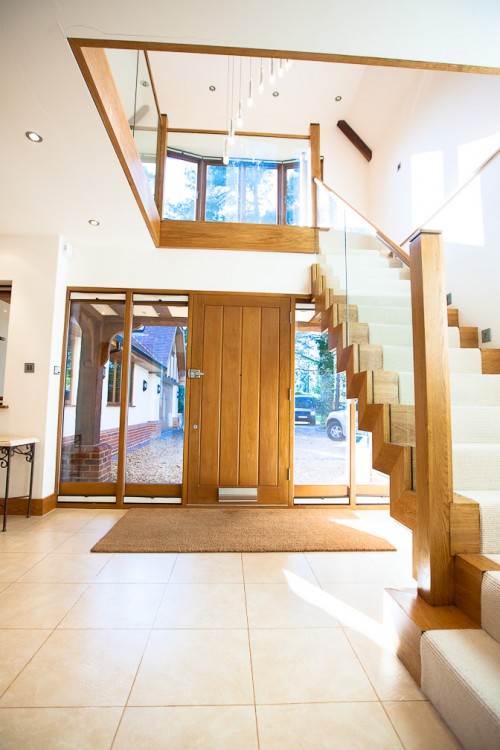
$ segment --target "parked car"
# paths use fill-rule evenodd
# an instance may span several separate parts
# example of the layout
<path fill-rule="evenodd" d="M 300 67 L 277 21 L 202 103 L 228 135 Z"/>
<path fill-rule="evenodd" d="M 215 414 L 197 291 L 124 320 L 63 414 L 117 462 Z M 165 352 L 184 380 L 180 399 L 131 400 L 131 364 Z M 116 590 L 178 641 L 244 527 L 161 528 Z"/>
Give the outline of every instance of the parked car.
<path fill-rule="evenodd" d="M 331 440 L 338 441 L 344 440 L 348 437 L 349 427 L 348 416 L 350 412 L 346 409 L 329 412 L 326 422 L 326 431 L 327 435 Z M 356 432 L 356 443 L 358 443 L 366 437 L 366 433 L 357 429 Z"/>
<path fill-rule="evenodd" d="M 345 440 L 348 434 L 349 425 L 348 424 L 348 419 L 349 411 L 345 409 L 330 412 L 326 421 L 326 431 L 327 435 L 331 440 L 338 441 Z"/>
<path fill-rule="evenodd" d="M 295 396 L 295 422 L 303 422 L 315 425 L 316 423 L 316 404 L 314 396 L 301 394 Z"/>

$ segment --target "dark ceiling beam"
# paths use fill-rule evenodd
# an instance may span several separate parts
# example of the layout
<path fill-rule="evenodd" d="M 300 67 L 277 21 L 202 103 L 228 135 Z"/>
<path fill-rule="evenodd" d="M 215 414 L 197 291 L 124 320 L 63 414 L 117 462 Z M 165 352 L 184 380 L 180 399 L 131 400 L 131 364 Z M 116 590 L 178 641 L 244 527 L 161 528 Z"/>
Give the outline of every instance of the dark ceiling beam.
<path fill-rule="evenodd" d="M 370 162 L 372 158 L 372 151 L 360 137 L 348 124 L 345 120 L 338 120 L 337 125 L 341 131 L 361 153 L 368 162 Z"/>

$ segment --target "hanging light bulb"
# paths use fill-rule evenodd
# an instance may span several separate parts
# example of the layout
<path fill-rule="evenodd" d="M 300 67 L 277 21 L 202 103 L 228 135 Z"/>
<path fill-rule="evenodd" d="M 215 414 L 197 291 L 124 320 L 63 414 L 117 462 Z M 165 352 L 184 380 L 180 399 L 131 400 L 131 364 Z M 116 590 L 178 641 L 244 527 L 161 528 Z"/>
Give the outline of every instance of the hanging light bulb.
<path fill-rule="evenodd" d="M 274 63 L 274 59 L 271 58 L 270 63 L 270 69 L 269 82 L 270 84 L 274 84 L 276 80 L 275 69 Z"/>
<path fill-rule="evenodd" d="M 222 159 L 224 165 L 228 165 L 229 161 L 229 140 L 227 137 L 224 142 L 223 156 Z"/>
<path fill-rule="evenodd" d="M 240 56 L 239 65 L 239 99 L 237 116 L 236 121 L 236 127 L 241 128 L 243 124 L 242 101 L 242 59 Z"/>
<path fill-rule="evenodd" d="M 283 59 L 280 59 L 278 69 L 278 76 L 279 78 L 283 78 L 284 74 L 284 64 Z"/>
<path fill-rule="evenodd" d="M 249 108 L 253 107 L 254 100 L 253 99 L 253 93 L 252 70 L 252 61 L 250 58 L 249 73 L 249 85 L 248 92 L 247 105 Z"/>
<path fill-rule="evenodd" d="M 228 136 L 228 143 L 232 145 L 235 141 L 235 127 L 234 118 L 231 118 Z"/>
<path fill-rule="evenodd" d="M 261 95 L 264 91 L 264 72 L 263 59 L 261 58 L 259 70 L 259 78 L 258 91 Z"/>
<path fill-rule="evenodd" d="M 288 59 L 286 59 L 284 64 L 285 70 L 285 71 L 289 71 L 291 69 L 292 65 L 292 60 Z"/>
<path fill-rule="evenodd" d="M 241 98 L 239 101 L 238 111 L 236 120 L 236 124 L 238 128 L 241 128 L 243 124 L 242 103 Z"/>

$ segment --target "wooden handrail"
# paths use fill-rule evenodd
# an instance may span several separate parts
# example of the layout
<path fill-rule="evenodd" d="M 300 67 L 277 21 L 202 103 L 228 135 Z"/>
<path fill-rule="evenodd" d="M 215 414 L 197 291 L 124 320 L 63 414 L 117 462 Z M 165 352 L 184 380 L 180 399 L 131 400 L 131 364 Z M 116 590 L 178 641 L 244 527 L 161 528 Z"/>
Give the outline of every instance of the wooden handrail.
<path fill-rule="evenodd" d="M 454 191 L 450 195 L 440 207 L 424 222 L 410 233 L 400 244 L 402 246 L 412 239 L 414 235 L 418 233 L 421 227 L 424 227 L 455 199 L 482 171 L 500 155 L 500 147 L 484 161 L 472 174 L 467 180 Z"/>
<path fill-rule="evenodd" d="M 405 265 L 410 266 L 410 255 L 405 252 L 402 248 L 393 241 L 375 225 L 331 188 L 322 181 L 316 178 L 315 182 L 320 186 L 324 188 L 333 195 L 346 206 L 355 213 L 367 224 L 373 229 L 376 235 Z"/>

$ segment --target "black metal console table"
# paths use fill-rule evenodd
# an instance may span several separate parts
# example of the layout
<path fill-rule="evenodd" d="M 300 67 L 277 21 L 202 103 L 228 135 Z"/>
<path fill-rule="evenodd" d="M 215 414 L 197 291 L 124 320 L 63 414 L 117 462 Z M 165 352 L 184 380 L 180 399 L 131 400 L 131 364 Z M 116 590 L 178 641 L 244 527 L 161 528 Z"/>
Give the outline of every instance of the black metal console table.
<path fill-rule="evenodd" d="M 28 499 L 27 513 L 27 517 L 30 517 L 31 502 L 32 494 L 35 450 L 35 445 L 39 442 L 38 438 L 6 437 L 0 437 L 0 468 L 6 468 L 6 474 L 3 519 L 3 526 L 2 531 L 6 531 L 8 508 L 9 499 Z M 27 495 L 21 495 L 14 498 L 9 498 L 9 488 L 10 480 L 11 460 L 15 454 L 23 456 L 31 465 L 29 484 L 29 490 Z"/>

